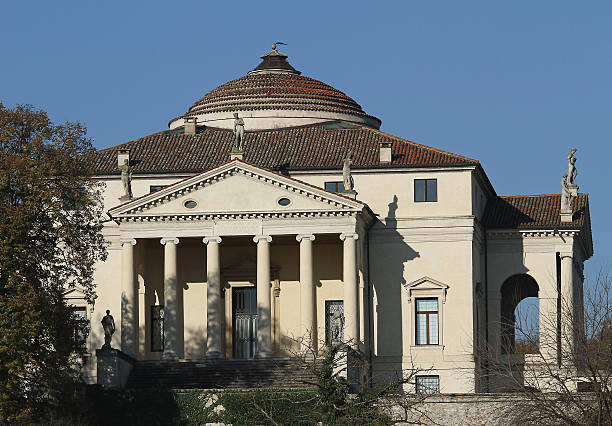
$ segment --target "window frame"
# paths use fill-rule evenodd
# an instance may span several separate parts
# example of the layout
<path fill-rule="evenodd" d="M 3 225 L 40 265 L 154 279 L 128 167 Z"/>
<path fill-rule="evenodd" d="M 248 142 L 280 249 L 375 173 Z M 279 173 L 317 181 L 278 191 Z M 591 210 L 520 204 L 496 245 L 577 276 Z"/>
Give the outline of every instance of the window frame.
<path fill-rule="evenodd" d="M 324 182 L 324 189 L 327 191 L 337 193 L 341 193 L 345 190 L 343 181 L 326 181 L 328 182 Z M 335 185 L 335 190 L 329 189 L 328 190 L 328 185 Z M 340 190 L 340 185 L 342 188 L 342 190 Z"/>
<path fill-rule="evenodd" d="M 444 350 L 444 306 L 446 302 L 447 294 L 450 287 L 448 285 L 426 276 L 410 283 L 404 284 L 405 295 L 402 302 L 403 319 L 403 323 L 408 325 L 409 332 L 404 335 L 406 347 L 417 350 L 431 350 L 435 349 Z M 425 298 L 438 298 L 438 344 L 416 344 L 416 299 L 422 299 Z"/>
<path fill-rule="evenodd" d="M 414 202 L 420 203 L 423 202 L 438 202 L 438 193 L 437 178 L 425 178 L 421 179 L 414 179 L 413 188 L 413 196 Z M 417 200 L 416 194 L 417 192 L 416 187 L 418 182 L 424 182 L 424 200 Z M 436 191 L 435 192 L 435 199 L 429 199 L 428 194 L 428 183 L 431 181 L 435 182 Z"/>
<path fill-rule="evenodd" d="M 438 375 L 417 375 L 415 378 L 415 392 L 418 394 L 439 394 L 440 392 L 440 376 Z M 419 379 L 430 379 L 434 378 L 437 380 L 437 389 L 432 392 L 424 392 L 420 389 L 418 388 L 423 387 L 427 389 L 432 389 L 421 384 L 419 383 Z"/>
<path fill-rule="evenodd" d="M 83 349 L 87 350 L 87 342 L 89 334 L 89 329 L 82 330 L 76 327 L 76 323 L 72 331 L 72 340 L 74 344 L 75 348 L 80 344 Z M 71 314 L 72 320 L 76 322 L 78 318 L 74 317 L 74 313 L 78 311 L 84 314 L 80 320 L 87 324 L 88 328 L 90 324 L 90 321 L 88 313 L 87 306 L 77 305 L 70 305 Z M 79 335 L 81 331 L 84 335 Z"/>
<path fill-rule="evenodd" d="M 440 341 L 440 314 L 439 299 L 436 297 L 416 297 L 415 300 L 415 313 L 414 317 L 415 323 L 415 345 L 420 346 L 438 346 Z M 422 315 L 425 314 L 425 331 L 426 329 L 425 343 L 419 343 L 419 337 L 421 337 L 418 332 L 419 327 L 418 315 Z M 436 315 L 437 325 L 438 330 L 436 342 L 434 343 L 431 342 L 430 329 L 430 318 L 432 315 Z M 419 301 L 433 301 L 436 300 L 436 311 L 419 311 L 418 304 Z"/>

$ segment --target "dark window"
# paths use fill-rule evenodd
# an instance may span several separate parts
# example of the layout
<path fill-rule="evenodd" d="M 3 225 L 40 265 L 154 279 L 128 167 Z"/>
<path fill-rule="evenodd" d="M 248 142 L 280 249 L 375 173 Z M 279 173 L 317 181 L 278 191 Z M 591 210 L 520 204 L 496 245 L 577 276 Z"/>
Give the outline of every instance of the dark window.
<path fill-rule="evenodd" d="M 336 193 L 344 192 L 345 189 L 342 181 L 338 181 L 336 182 L 325 182 L 325 190 L 332 192 L 338 192 Z"/>
<path fill-rule="evenodd" d="M 432 394 L 439 393 L 439 376 L 435 375 L 430 375 L 426 376 L 416 376 L 416 392 L 420 394 Z"/>
<path fill-rule="evenodd" d="M 155 305 L 151 307 L 151 352 L 162 352 L 164 348 L 164 309 L 163 305 Z"/>
<path fill-rule="evenodd" d="M 433 202 L 437 201 L 437 179 L 414 179 L 414 202 Z"/>
<path fill-rule="evenodd" d="M 73 340 L 75 347 L 80 348 L 84 348 L 85 346 L 88 333 L 88 323 L 86 311 L 86 307 L 71 307 L 72 312 L 73 328 Z"/>
<path fill-rule="evenodd" d="M 287 198 L 281 198 L 278 200 L 278 204 L 281 206 L 288 206 L 291 202 L 291 200 Z"/>
<path fill-rule="evenodd" d="M 150 192 L 154 192 L 158 191 L 167 187 L 169 185 L 150 185 Z"/>
<path fill-rule="evenodd" d="M 416 299 L 416 325 L 415 329 L 416 333 L 416 345 L 439 345 L 438 310 L 438 298 L 424 298 L 422 299 Z"/>
<path fill-rule="evenodd" d="M 344 340 L 344 309 L 342 300 L 327 300 L 325 303 L 325 324 L 326 344 L 328 345 L 342 343 Z"/>
<path fill-rule="evenodd" d="M 184 206 L 189 209 L 193 209 L 198 206 L 196 202 L 192 200 L 189 200 L 184 203 Z"/>

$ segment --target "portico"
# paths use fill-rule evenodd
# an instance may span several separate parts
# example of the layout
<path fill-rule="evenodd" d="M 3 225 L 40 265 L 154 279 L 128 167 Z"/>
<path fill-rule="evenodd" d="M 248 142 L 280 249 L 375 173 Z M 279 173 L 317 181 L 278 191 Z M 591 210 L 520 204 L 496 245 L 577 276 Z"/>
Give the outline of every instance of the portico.
<path fill-rule="evenodd" d="M 110 210 L 109 214 L 118 224 L 122 247 L 122 351 L 144 360 L 148 351 L 139 350 L 138 342 L 152 333 L 152 318 L 139 324 L 139 310 L 149 306 L 139 306 L 138 296 L 139 280 L 150 286 L 148 299 L 163 307 L 163 359 L 185 358 L 185 339 L 192 338 L 190 327 L 200 323 L 205 330 L 203 356 L 213 358 L 234 356 L 236 352 L 232 347 L 237 325 L 233 307 L 229 305 L 234 287 L 255 287 L 256 312 L 250 325 L 255 331 L 256 349 L 251 355 L 262 358 L 277 355 L 294 340 L 305 347 L 315 347 L 322 337 L 320 314 L 325 308 L 325 292 L 340 284 L 341 294 L 335 289 L 334 299 L 343 300 L 345 323 L 345 340 L 359 346 L 363 306 L 360 302 L 360 278 L 367 277 L 367 271 L 361 270 L 359 242 L 372 219 L 369 209 L 361 203 L 236 160 Z M 198 301 L 184 299 L 191 296 L 185 278 L 180 265 L 185 264 L 205 278 L 205 297 Z M 155 287 L 155 263 L 163 264 L 163 286 Z M 282 309 L 299 310 L 298 323 L 288 317 L 283 324 Z M 299 297 L 288 298 L 280 308 L 278 298 L 284 287 Z M 192 306 L 199 303 L 202 311 L 200 318 L 194 318 L 193 308 L 187 313 L 185 304 Z M 330 272 L 329 257 L 324 252 L 335 253 L 336 273 Z M 155 241 L 164 248 L 160 257 Z M 317 257 L 314 248 L 320 244 L 321 250 Z M 145 270 L 143 280 L 136 270 Z M 138 258 L 143 264 L 139 269 L 136 264 Z M 254 266 L 244 266 L 250 259 Z"/>

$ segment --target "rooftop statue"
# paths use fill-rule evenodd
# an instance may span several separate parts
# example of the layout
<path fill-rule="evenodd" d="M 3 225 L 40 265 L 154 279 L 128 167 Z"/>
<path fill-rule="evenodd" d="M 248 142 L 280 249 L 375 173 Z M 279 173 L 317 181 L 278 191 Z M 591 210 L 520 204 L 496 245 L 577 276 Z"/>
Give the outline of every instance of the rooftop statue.
<path fill-rule="evenodd" d="M 347 156 L 343 161 L 343 176 L 344 192 L 354 192 L 354 181 L 351 173 L 352 157 L 352 153 L 349 152 Z"/>
<path fill-rule="evenodd" d="M 103 317 L 101 323 L 103 327 L 105 338 L 105 342 L 102 348 L 105 349 L 111 349 L 111 342 L 112 336 L 115 331 L 115 326 L 114 319 L 112 315 L 110 315 L 110 310 L 106 310 L 106 316 Z"/>
<path fill-rule="evenodd" d="M 123 165 L 120 166 L 121 174 L 121 179 L 123 186 L 124 190 L 124 194 L 120 199 L 132 199 L 133 197 L 131 185 L 132 175 L 132 168 L 129 164 L 129 160 L 125 158 Z"/>
<path fill-rule="evenodd" d="M 562 188 L 561 201 L 561 213 L 563 214 L 572 213 L 571 202 L 574 197 L 571 192 L 568 181 L 569 179 L 568 174 L 563 174 L 561 184 Z"/>
<path fill-rule="evenodd" d="M 238 113 L 234 113 L 234 126 L 235 142 L 234 151 L 242 151 L 244 147 L 244 120 L 239 117 Z"/>
<path fill-rule="evenodd" d="M 567 182 L 569 186 L 576 185 L 575 182 L 575 177 L 576 179 L 578 173 L 576 168 L 575 165 L 576 161 L 576 157 L 574 155 L 576 151 L 576 148 L 572 148 L 568 155 L 568 167 Z"/>

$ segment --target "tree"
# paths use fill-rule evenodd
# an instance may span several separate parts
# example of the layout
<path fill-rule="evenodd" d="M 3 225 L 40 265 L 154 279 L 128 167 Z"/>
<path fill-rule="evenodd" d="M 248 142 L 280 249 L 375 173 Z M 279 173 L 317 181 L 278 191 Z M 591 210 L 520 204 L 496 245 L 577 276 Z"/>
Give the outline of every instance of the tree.
<path fill-rule="evenodd" d="M 76 123 L 53 124 L 45 112 L 26 105 L 10 109 L 0 103 L 0 392 L 0 423 L 35 418 L 51 406 L 59 405 L 77 376 L 72 358 L 84 349 L 74 342 L 74 329 L 83 325 L 72 317 L 70 308 L 63 299 L 63 291 L 77 284 L 91 302 L 95 297 L 93 275 L 94 262 L 106 259 L 105 243 L 101 233 L 101 186 L 93 178 L 87 158 L 94 150 L 83 125 Z"/>
<path fill-rule="evenodd" d="M 529 350 L 501 355 L 494 347 L 481 348 L 479 355 L 487 368 L 486 375 L 490 381 L 502 386 L 502 390 L 516 393 L 519 398 L 513 398 L 512 408 L 507 413 L 509 422 L 513 424 L 588 425 L 612 425 L 612 277 L 602 269 L 592 283 L 585 284 L 584 299 L 584 316 L 581 309 L 574 309 L 561 297 L 561 318 L 543 318 L 540 326 L 549 330 L 563 330 L 558 341 L 554 339 L 539 339 L 537 329 L 531 328 L 523 318 L 517 318 L 517 331 L 526 337 L 520 346 Z"/>

